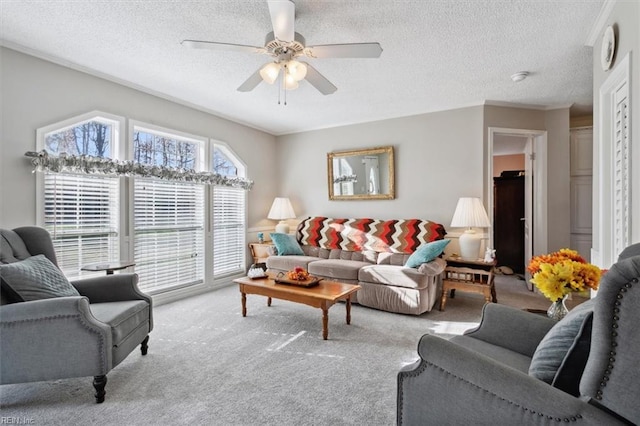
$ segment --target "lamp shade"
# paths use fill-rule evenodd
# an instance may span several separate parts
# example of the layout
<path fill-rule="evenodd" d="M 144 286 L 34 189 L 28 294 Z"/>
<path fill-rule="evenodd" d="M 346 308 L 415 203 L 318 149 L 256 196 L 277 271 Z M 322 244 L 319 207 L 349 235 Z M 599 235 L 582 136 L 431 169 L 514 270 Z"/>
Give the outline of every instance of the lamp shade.
<path fill-rule="evenodd" d="M 289 199 L 285 197 L 276 197 L 274 201 L 268 214 L 268 218 L 274 220 L 280 220 L 279 224 L 275 227 L 276 232 L 281 233 L 289 233 L 289 227 L 285 220 L 295 218 L 295 214 Z"/>
<path fill-rule="evenodd" d="M 451 227 L 490 227 L 491 225 L 488 216 L 480 199 L 472 197 L 461 197 L 458 201 L 451 223 Z"/>
<path fill-rule="evenodd" d="M 472 227 L 490 227 L 491 223 L 480 199 L 471 197 L 464 197 L 459 199 L 451 223 L 451 227 L 465 227 L 468 229 L 459 237 L 460 255 L 463 259 L 474 260 L 478 260 L 481 241 L 480 236 L 476 235 Z"/>
<path fill-rule="evenodd" d="M 300 81 L 306 77 L 307 71 L 307 66 L 300 62 L 294 60 L 290 60 L 286 65 L 287 72 L 290 74 L 295 81 Z"/>
<path fill-rule="evenodd" d="M 298 88 L 299 84 L 297 80 L 295 80 L 294 76 L 290 74 L 286 74 L 284 77 L 284 86 L 285 90 L 294 90 Z"/>
<path fill-rule="evenodd" d="M 277 78 L 279 74 L 280 70 L 280 65 L 276 63 L 272 62 L 262 67 L 259 73 L 263 80 L 269 84 L 273 84 Z"/>
<path fill-rule="evenodd" d="M 268 214 L 268 219 L 278 220 L 296 218 L 295 214 L 289 199 L 285 197 L 276 197 L 274 201 Z"/>

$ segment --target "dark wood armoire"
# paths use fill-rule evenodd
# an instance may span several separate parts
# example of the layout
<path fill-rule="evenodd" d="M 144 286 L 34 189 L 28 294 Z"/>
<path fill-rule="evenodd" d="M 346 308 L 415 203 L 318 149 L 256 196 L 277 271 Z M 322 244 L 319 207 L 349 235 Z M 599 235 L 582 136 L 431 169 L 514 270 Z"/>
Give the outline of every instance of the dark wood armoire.
<path fill-rule="evenodd" d="M 524 274 L 524 222 L 521 218 L 524 218 L 524 176 L 508 176 L 494 177 L 494 247 L 496 251 L 497 266 L 509 266 L 515 273 Z"/>

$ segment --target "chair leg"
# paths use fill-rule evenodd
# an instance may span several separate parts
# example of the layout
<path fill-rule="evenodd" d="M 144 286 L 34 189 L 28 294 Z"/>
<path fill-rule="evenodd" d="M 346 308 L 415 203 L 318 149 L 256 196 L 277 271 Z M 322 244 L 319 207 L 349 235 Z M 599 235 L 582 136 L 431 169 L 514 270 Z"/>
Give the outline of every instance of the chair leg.
<path fill-rule="evenodd" d="M 95 395 L 96 403 L 100 403 L 104 402 L 105 398 L 105 393 L 106 395 L 105 388 L 107 383 L 107 379 L 106 375 L 101 375 L 99 376 L 94 376 L 93 385 L 95 389 Z"/>
<path fill-rule="evenodd" d="M 148 346 L 149 336 L 146 336 L 144 340 L 141 343 L 141 347 L 140 347 L 142 355 L 147 355 L 148 350 Z"/>

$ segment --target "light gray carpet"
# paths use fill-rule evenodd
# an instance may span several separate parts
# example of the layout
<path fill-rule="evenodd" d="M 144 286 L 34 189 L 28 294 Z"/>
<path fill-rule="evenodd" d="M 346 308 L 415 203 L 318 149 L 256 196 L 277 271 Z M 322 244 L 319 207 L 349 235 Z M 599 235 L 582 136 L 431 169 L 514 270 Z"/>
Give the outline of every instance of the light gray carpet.
<path fill-rule="evenodd" d="M 417 359 L 416 347 L 421 334 L 432 333 L 447 338 L 475 326 L 479 320 L 484 300 L 478 295 L 460 292 L 448 302 L 446 312 L 434 310 L 419 317 L 387 313 L 354 305 L 352 309 L 352 325 L 345 325 L 345 304 L 334 305 L 329 312 L 329 341 L 322 341 L 321 310 L 275 299 L 271 307 L 266 307 L 266 297 L 248 295 L 248 317 L 242 318 L 240 311 L 240 295 L 235 285 L 220 290 L 154 308 L 155 327 L 151 335 L 148 356 L 142 357 L 138 349 L 108 375 L 106 403 L 95 405 L 90 378 L 69 379 L 50 382 L 0 386 L 0 416 L 38 425 L 138 425 L 179 424 L 208 425 L 393 425 L 395 421 L 397 371 L 404 365 Z M 550 303 L 538 294 L 529 292 L 523 281 L 499 275 L 496 282 L 498 302 L 520 307 L 546 309 Z"/>

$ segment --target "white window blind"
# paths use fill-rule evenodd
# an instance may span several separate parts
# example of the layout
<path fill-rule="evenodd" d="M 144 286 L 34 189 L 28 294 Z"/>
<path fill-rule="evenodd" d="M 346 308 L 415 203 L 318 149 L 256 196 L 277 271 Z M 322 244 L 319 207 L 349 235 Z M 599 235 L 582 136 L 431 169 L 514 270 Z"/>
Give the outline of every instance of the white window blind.
<path fill-rule="evenodd" d="M 80 269 L 84 264 L 111 261 L 119 259 L 119 237 L 118 232 L 119 208 L 119 178 L 83 176 L 85 175 L 46 174 L 44 178 L 44 226 L 51 234 L 59 266 L 69 279 L 76 279 L 85 274 Z"/>
<path fill-rule="evenodd" d="M 213 187 L 213 195 L 213 273 L 215 278 L 245 271 L 245 191 L 240 189 L 221 187 Z"/>
<path fill-rule="evenodd" d="M 144 291 L 155 293 L 174 288 L 204 282 L 204 185 L 196 184 L 176 183 L 152 179 L 136 178 L 134 185 L 134 254 L 137 272 L 140 278 L 139 286 Z"/>

